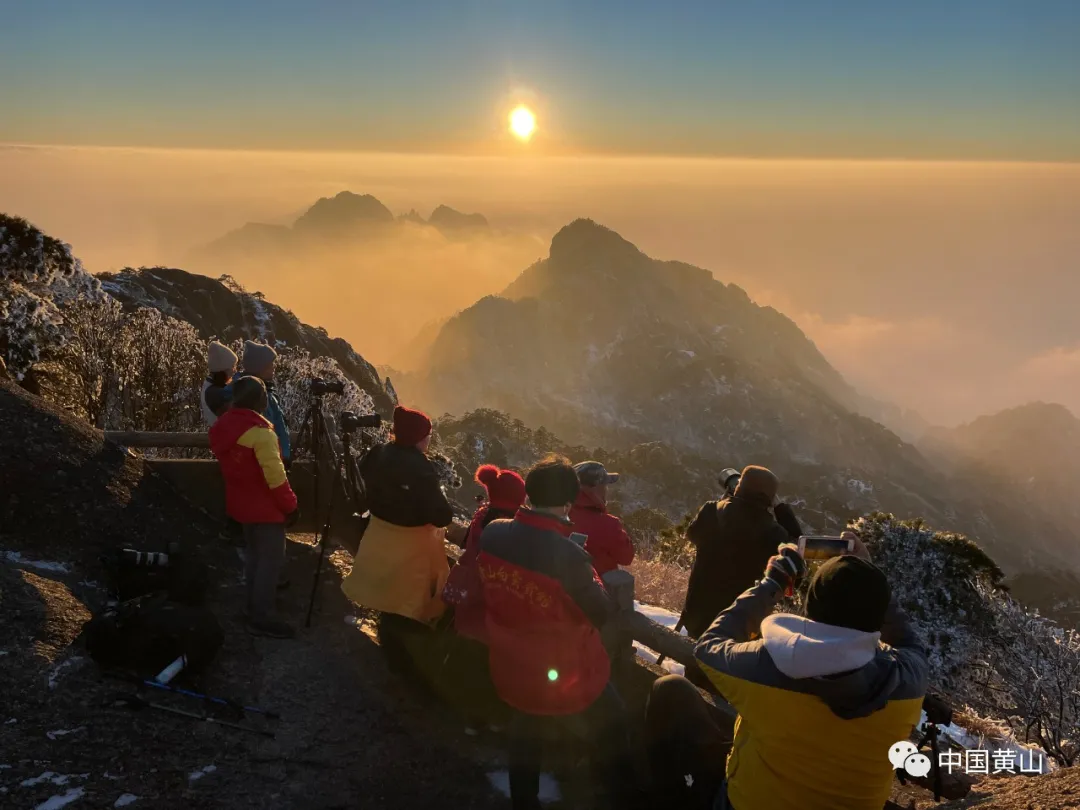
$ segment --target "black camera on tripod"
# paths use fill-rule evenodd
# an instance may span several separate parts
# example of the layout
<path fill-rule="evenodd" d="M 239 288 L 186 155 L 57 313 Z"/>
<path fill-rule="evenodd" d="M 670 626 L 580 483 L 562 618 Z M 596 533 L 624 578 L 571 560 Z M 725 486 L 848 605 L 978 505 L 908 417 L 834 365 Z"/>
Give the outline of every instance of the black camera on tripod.
<path fill-rule="evenodd" d="M 379 428 L 382 424 L 382 417 L 377 413 L 359 416 L 350 411 L 343 411 L 340 415 L 339 423 L 342 434 L 349 434 L 358 429 L 367 428 Z"/>
<path fill-rule="evenodd" d="M 344 381 L 331 381 L 315 378 L 310 381 L 309 388 L 310 394 L 314 396 L 321 396 L 327 394 L 333 394 L 344 395 Z"/>

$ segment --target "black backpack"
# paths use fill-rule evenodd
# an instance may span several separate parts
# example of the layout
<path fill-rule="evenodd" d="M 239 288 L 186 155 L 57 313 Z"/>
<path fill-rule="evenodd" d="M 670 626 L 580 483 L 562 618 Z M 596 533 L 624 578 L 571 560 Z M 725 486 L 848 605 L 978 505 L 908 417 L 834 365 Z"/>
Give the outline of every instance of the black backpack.
<path fill-rule="evenodd" d="M 207 609 L 171 602 L 165 594 L 154 594 L 126 601 L 108 609 L 85 624 L 83 628 L 83 639 L 88 652 L 95 662 L 106 668 L 126 670 L 150 677 L 156 675 L 181 655 L 188 657 L 185 672 L 198 672 L 213 660 L 224 641 L 224 634 L 216 617 Z"/>

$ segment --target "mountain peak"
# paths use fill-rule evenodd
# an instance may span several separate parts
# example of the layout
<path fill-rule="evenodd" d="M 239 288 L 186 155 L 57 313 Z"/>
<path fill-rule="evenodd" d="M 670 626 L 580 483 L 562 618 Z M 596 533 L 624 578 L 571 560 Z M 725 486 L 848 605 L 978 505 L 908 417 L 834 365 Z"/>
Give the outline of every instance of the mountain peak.
<path fill-rule="evenodd" d="M 637 247 L 612 230 L 597 223 L 590 219 L 578 219 L 563 227 L 553 238 L 550 249 L 550 260 L 553 264 L 578 267 L 601 262 L 608 265 L 623 262 L 639 262 L 647 258 Z"/>
<path fill-rule="evenodd" d="M 299 231 L 346 232 L 358 226 L 363 226 L 375 223 L 393 223 L 394 217 L 390 210 L 372 195 L 360 195 L 347 191 L 343 191 L 331 198 L 321 198 L 296 221 L 294 228 Z"/>
<path fill-rule="evenodd" d="M 429 224 L 441 230 L 459 231 L 472 230 L 485 230 L 489 229 L 489 223 L 483 215 L 478 213 L 465 214 L 445 205 L 439 205 L 433 212 L 428 220 Z"/>

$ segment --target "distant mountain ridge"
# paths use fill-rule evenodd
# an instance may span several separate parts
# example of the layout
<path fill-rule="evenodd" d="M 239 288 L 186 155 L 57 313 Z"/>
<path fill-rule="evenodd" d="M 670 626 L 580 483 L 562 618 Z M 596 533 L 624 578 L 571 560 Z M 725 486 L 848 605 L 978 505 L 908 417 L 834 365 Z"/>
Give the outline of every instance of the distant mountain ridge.
<path fill-rule="evenodd" d="M 291 226 L 250 222 L 194 250 L 193 257 L 200 261 L 222 261 L 267 251 L 301 252 L 310 247 L 312 239 L 319 242 L 360 239 L 393 233 L 395 228 L 407 225 L 431 227 L 449 239 L 489 233 L 491 229 L 486 218 L 480 213 L 466 214 L 444 205 L 439 205 L 427 221 L 414 210 L 397 218 L 381 201 L 371 195 L 343 191 L 334 196 L 321 198 L 300 215 Z"/>
<path fill-rule="evenodd" d="M 570 444 L 621 452 L 642 446 L 665 447 L 677 457 L 708 459 L 717 468 L 766 463 L 782 477 L 784 497 L 794 499 L 809 522 L 818 530 L 836 530 L 854 515 L 877 511 L 923 516 L 935 527 L 971 534 L 1010 573 L 1050 568 L 1055 562 L 1080 566 L 1080 532 L 1052 539 L 1039 529 L 1050 520 L 1050 504 L 1010 504 L 980 479 L 960 477 L 863 413 L 867 404 L 792 321 L 774 309 L 756 305 L 741 288 L 716 280 L 709 271 L 679 262 L 653 259 L 615 232 L 588 220 L 577 220 L 553 237 L 548 257 L 529 266 L 497 296 L 486 297 L 444 323 L 432 341 L 422 371 L 399 388 L 439 413 L 462 413 L 480 406 L 499 410 L 535 427 L 543 426 Z"/>

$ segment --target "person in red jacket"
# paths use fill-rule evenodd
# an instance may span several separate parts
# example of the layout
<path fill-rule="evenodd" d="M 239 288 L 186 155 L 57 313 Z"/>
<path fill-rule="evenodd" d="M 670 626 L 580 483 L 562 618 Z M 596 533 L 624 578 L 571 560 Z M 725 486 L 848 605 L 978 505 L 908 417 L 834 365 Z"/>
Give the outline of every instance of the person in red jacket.
<path fill-rule="evenodd" d="M 451 571 L 444 593 L 444 600 L 455 606 L 454 622 L 456 632 L 463 637 L 486 644 L 485 617 L 482 586 L 480 582 L 477 560 L 480 552 L 480 536 L 487 525 L 498 519 L 512 519 L 526 499 L 525 482 L 519 474 L 511 470 L 500 470 L 497 466 L 488 464 L 478 467 L 474 479 L 487 491 L 487 500 L 477 509 L 467 533 L 463 555 Z"/>
<path fill-rule="evenodd" d="M 601 576 L 621 565 L 630 565 L 634 558 L 634 547 L 620 519 L 607 511 L 607 487 L 616 483 L 619 479 L 618 473 L 609 473 L 601 462 L 585 461 L 574 466 L 580 485 L 580 490 L 569 515 L 573 531 L 587 536 L 584 548 L 592 556 L 594 569 Z"/>
<path fill-rule="evenodd" d="M 538 790 L 543 741 L 552 738 L 554 730 L 586 732 L 595 779 L 610 807 L 629 807 L 633 770 L 623 701 L 610 683 L 610 662 L 598 629 L 614 614 L 615 607 L 595 572 L 588 553 L 565 535 L 568 514 L 580 490 L 577 476 L 566 458 L 552 457 L 535 466 L 524 480 L 529 505 L 518 510 L 513 520 L 496 520 L 483 529 L 477 561 L 482 581 L 491 678 L 500 697 L 514 712 L 509 731 L 509 780 L 514 810 L 539 809 Z"/>
<path fill-rule="evenodd" d="M 296 519 L 297 499 L 287 479 L 278 439 L 273 426 L 262 414 L 267 404 L 267 391 L 262 381 L 252 376 L 234 382 L 232 408 L 222 414 L 209 431 L 211 448 L 219 463 L 226 490 L 226 510 L 228 515 L 242 525 L 246 545 L 245 574 L 247 593 L 247 624 L 251 633 L 278 638 L 290 638 L 296 634 L 291 626 L 273 615 L 278 578 L 285 559 L 286 525 Z"/>

